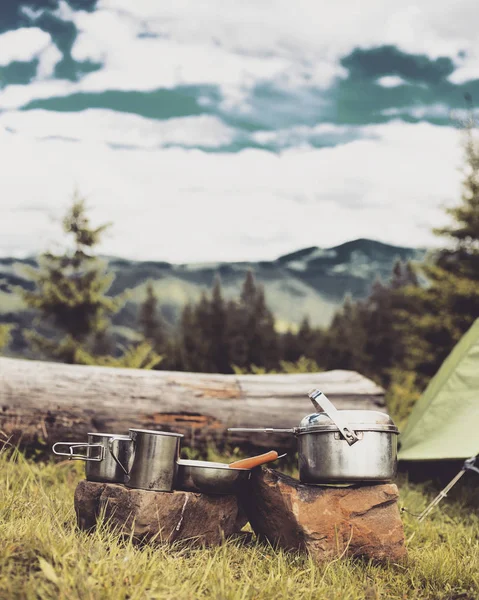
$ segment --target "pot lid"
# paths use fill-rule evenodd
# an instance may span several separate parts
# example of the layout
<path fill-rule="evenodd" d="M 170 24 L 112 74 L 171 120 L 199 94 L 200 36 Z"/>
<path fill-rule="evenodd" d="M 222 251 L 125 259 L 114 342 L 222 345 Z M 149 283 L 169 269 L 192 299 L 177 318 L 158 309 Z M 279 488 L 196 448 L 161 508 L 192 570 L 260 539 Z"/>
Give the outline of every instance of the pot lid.
<path fill-rule="evenodd" d="M 369 430 L 374 431 L 388 431 L 399 432 L 390 416 L 386 413 L 369 410 L 339 410 L 338 412 L 353 430 L 365 431 Z M 332 419 L 324 412 L 310 414 L 304 417 L 301 421 L 299 425 L 300 432 L 324 430 L 338 430 L 338 428 Z"/>

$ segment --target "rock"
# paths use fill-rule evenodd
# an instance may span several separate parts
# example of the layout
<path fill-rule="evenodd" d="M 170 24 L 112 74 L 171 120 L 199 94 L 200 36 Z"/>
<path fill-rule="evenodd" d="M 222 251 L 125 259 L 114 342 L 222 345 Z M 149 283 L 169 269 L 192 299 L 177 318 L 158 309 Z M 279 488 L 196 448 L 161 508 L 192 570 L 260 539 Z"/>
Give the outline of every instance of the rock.
<path fill-rule="evenodd" d="M 382 561 L 403 561 L 407 556 L 402 522 L 397 504 L 398 490 L 395 484 L 389 484 L 343 487 L 315 486 L 305 485 L 292 478 L 270 469 L 263 467 L 253 470 L 250 490 L 242 494 L 240 500 L 255 533 L 282 548 L 293 550 L 307 550 L 319 562 L 330 560 L 339 556 L 361 556 Z"/>
<path fill-rule="evenodd" d="M 90 530 L 95 527 L 98 517 L 102 513 L 111 525 L 127 535 L 133 534 L 134 539 L 138 541 L 172 542 L 187 539 L 199 544 L 210 545 L 220 544 L 224 538 L 239 532 L 247 521 L 238 504 L 237 498 L 232 495 L 208 495 L 182 491 L 166 492 L 158 492 L 127 488 L 123 485 L 91 482 L 85 480 L 79 482 L 75 492 L 75 506 L 78 526 L 84 530 Z"/>

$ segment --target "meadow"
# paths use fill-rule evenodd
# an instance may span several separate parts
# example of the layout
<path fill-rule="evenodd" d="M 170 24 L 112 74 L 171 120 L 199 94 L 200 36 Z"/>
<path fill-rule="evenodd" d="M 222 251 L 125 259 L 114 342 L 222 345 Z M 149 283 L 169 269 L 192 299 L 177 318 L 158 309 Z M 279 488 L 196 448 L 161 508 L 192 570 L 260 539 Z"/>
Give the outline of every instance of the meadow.
<path fill-rule="evenodd" d="M 416 532 L 408 547 L 409 559 L 406 565 L 379 565 L 357 559 L 342 559 L 318 566 L 306 556 L 281 551 L 258 541 L 227 541 L 218 548 L 194 549 L 176 546 L 139 547 L 130 539 L 124 540 L 104 522 L 92 535 L 76 529 L 73 499 L 75 486 L 83 476 L 83 466 L 75 462 L 33 462 L 17 451 L 3 450 L 0 454 L 0 600 L 93 599 L 135 600 L 152 599 L 184 599 L 209 598 L 221 600 L 274 599 L 383 600 L 477 600 L 479 596 L 479 516 L 477 512 L 478 486 L 463 486 L 457 488 L 424 523 L 418 526 L 417 519 L 408 512 L 403 513 L 406 537 Z M 414 484 L 400 480 L 401 504 L 413 513 L 419 513 L 438 491 L 429 486 Z"/>

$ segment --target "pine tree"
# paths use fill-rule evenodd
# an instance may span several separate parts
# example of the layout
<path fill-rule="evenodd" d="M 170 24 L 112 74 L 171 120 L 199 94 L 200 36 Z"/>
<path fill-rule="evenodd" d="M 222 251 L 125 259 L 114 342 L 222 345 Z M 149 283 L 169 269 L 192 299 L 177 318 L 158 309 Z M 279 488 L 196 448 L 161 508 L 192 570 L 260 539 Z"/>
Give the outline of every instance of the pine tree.
<path fill-rule="evenodd" d="M 211 371 L 211 366 L 209 360 L 209 351 L 210 339 L 208 335 L 209 319 L 208 299 L 204 293 L 198 304 L 194 305 L 188 303 L 184 308 L 181 315 L 179 333 L 179 341 L 182 371 L 207 372 Z"/>
<path fill-rule="evenodd" d="M 202 293 L 199 301 L 194 308 L 194 316 L 195 330 L 197 331 L 196 342 L 195 371 L 204 372 L 215 372 L 215 367 L 212 360 L 212 347 L 213 343 L 212 324 L 212 311 L 211 302 L 206 293 Z"/>
<path fill-rule="evenodd" d="M 462 197 L 460 204 L 446 210 L 453 222 L 448 226 L 433 230 L 437 235 L 449 238 L 451 245 L 447 248 L 440 250 L 435 257 L 435 262 L 438 267 L 458 277 L 462 277 L 475 281 L 479 281 L 479 144 L 474 134 L 477 125 L 471 109 L 469 119 L 466 124 L 465 131 L 465 162 Z"/>
<path fill-rule="evenodd" d="M 165 322 L 158 306 L 158 299 L 154 291 L 153 285 L 150 280 L 147 284 L 145 301 L 140 305 L 138 320 L 144 339 L 149 341 L 155 351 L 161 354 L 165 352 L 168 339 Z"/>
<path fill-rule="evenodd" d="M 346 294 L 342 307 L 334 316 L 327 333 L 323 354 L 319 355 L 317 359 L 318 364 L 324 365 L 329 369 L 347 369 L 363 372 L 366 360 L 364 348 L 366 337 L 365 323 L 363 317 L 363 306 L 358 302 L 354 302 L 350 294 Z"/>
<path fill-rule="evenodd" d="M 188 371 L 192 371 L 192 364 L 194 363 L 196 350 L 195 322 L 194 317 L 193 308 L 191 304 L 187 303 L 184 307 L 181 314 L 179 330 L 179 342 L 182 370 Z"/>
<path fill-rule="evenodd" d="M 5 325 L 0 325 L 0 351 L 8 346 L 10 339 L 11 325 L 7 325 L 3 324 Z"/>
<path fill-rule="evenodd" d="M 399 311 L 397 315 L 397 334 L 403 337 L 409 351 L 402 366 L 407 370 L 419 373 L 423 383 L 436 372 L 440 365 L 461 337 L 479 315 L 479 146 L 474 135 L 475 124 L 471 117 L 466 128 L 465 161 L 462 197 L 459 205 L 447 211 L 452 219 L 450 226 L 435 230 L 436 234 L 447 237 L 449 242 L 446 248 L 431 254 L 421 269 L 428 283 L 424 288 L 414 287 L 408 288 L 409 303 L 407 311 Z"/>
<path fill-rule="evenodd" d="M 230 365 L 235 370 L 240 369 L 247 373 L 250 366 L 248 362 L 249 358 L 249 350 L 247 336 L 247 332 L 245 326 L 245 312 L 240 303 L 234 300 L 231 300 L 226 303 L 226 339 L 227 349 Z"/>
<path fill-rule="evenodd" d="M 274 326 L 274 317 L 266 304 L 263 285 L 256 285 L 252 271 L 248 271 L 242 289 L 240 299 L 240 308 L 242 312 L 247 351 L 247 362 L 249 366 L 263 366 L 268 370 L 277 368 L 279 359 L 279 338 Z"/>
<path fill-rule="evenodd" d="M 419 280 L 416 271 L 414 267 L 410 261 L 406 261 L 405 285 L 418 286 L 419 284 Z"/>
<path fill-rule="evenodd" d="M 217 277 L 214 284 L 210 306 L 211 314 L 211 361 L 214 366 L 214 372 L 225 373 L 231 373 L 231 369 L 227 337 L 228 326 L 227 325 L 227 314 L 226 307 L 222 292 L 221 283 L 221 279 Z"/>
<path fill-rule="evenodd" d="M 308 358 L 312 358 L 316 356 L 318 348 L 318 342 L 319 332 L 313 330 L 309 321 L 309 319 L 306 315 L 302 320 L 297 335 L 297 339 L 300 350 L 300 355 Z"/>
<path fill-rule="evenodd" d="M 91 226 L 84 200 L 75 194 L 72 205 L 63 220 L 63 231 L 74 240 L 72 249 L 59 256 L 48 251 L 39 258 L 39 268 L 27 268 L 28 274 L 35 284 L 36 289 L 32 291 L 20 290 L 28 307 L 35 309 L 40 315 L 37 324 L 41 327 L 48 323 L 59 335 L 64 336 L 60 340 L 34 332 L 25 332 L 25 336 L 34 349 L 54 358 L 67 362 L 75 362 L 76 351 L 80 348 L 88 352 L 95 348 L 95 342 L 104 338 L 110 317 L 120 308 L 121 298 L 109 298 L 106 294 L 113 280 L 113 275 L 106 274 L 104 264 L 94 255 L 93 251 L 100 241 L 102 235 L 110 225 L 106 224 L 95 228 Z"/>
<path fill-rule="evenodd" d="M 394 316 L 393 312 L 397 299 L 401 297 L 401 290 L 407 283 L 407 269 L 400 260 L 394 264 L 389 285 L 384 285 L 380 279 L 376 279 L 368 297 L 362 304 L 361 312 L 364 329 L 366 333 L 364 341 L 364 368 L 363 373 L 380 381 L 382 385 L 387 385 L 389 381 L 389 372 L 400 354 L 402 347 L 394 332 Z"/>
<path fill-rule="evenodd" d="M 286 331 L 281 337 L 280 343 L 281 351 L 281 359 L 289 363 L 296 363 L 304 352 L 304 348 L 301 344 L 298 339 L 298 334 L 291 331 Z"/>

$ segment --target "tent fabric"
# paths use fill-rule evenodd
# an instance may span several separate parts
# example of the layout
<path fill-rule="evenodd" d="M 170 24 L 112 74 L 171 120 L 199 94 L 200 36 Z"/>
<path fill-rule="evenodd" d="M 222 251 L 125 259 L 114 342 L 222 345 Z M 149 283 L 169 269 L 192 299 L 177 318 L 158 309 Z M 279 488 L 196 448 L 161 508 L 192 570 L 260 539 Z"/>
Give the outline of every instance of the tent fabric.
<path fill-rule="evenodd" d="M 400 448 L 398 460 L 411 461 L 464 459 L 479 454 L 479 319 L 477 319 L 448 356 L 412 410 L 405 429 L 399 438 Z"/>

